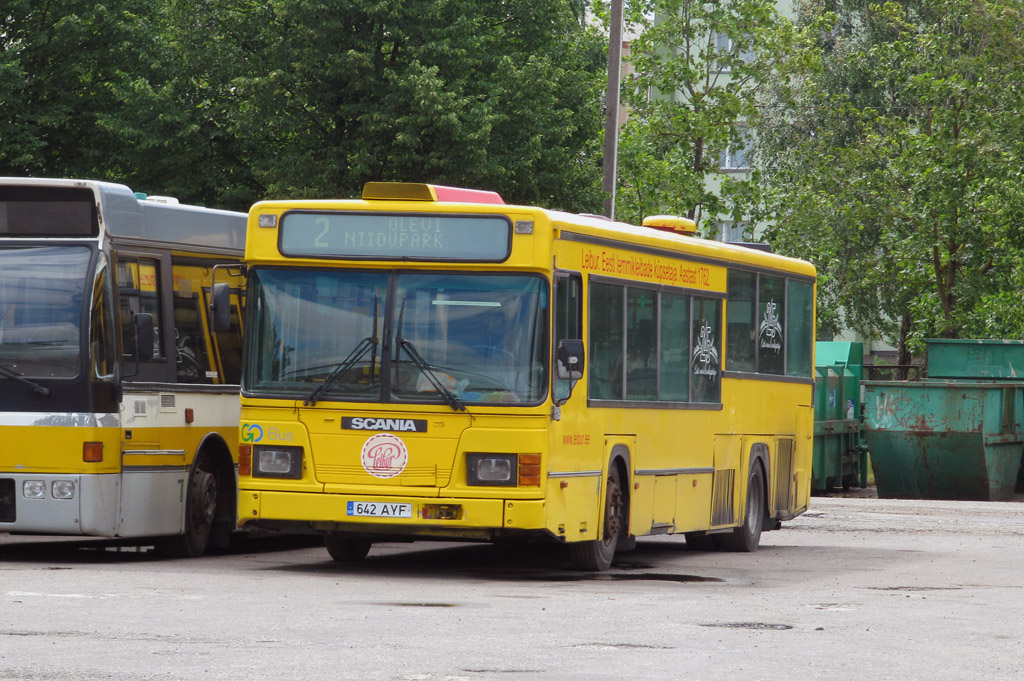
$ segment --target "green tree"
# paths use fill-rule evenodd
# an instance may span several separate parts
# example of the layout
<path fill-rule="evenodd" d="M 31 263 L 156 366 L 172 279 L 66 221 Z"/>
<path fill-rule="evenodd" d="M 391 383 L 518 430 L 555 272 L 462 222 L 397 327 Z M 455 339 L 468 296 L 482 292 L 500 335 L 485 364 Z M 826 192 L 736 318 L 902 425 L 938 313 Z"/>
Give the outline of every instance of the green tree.
<path fill-rule="evenodd" d="M 597 210 L 600 205 L 599 143 L 604 39 L 584 22 L 582 3 L 568 0 L 507 0 L 499 3 L 474 0 L 338 0 L 330 3 L 305 0 L 171 0 L 171 39 L 202 96 L 197 96 L 218 126 L 239 141 L 238 153 L 264 195 L 321 197 L 358 194 L 364 182 L 372 180 L 421 181 L 498 189 L 508 201 L 537 203 L 574 210 Z"/>
<path fill-rule="evenodd" d="M 1024 325 L 1019 309 L 1024 253 L 1024 181 L 1020 112 L 1024 103 L 1024 14 L 1015 0 L 907 0 L 874 5 L 866 0 L 810 0 L 800 6 L 799 24 L 817 38 L 802 54 L 805 66 L 795 77 L 779 81 L 765 102 L 758 154 L 767 176 L 776 223 L 768 234 L 778 250 L 810 259 L 819 267 L 819 322 L 824 329 L 855 328 L 898 344 L 904 364 L 923 337 L 1022 336 Z"/>
<path fill-rule="evenodd" d="M 728 216 L 735 220 L 746 219 L 758 205 L 756 173 L 721 173 L 723 155 L 747 148 L 760 118 L 754 97 L 787 53 L 792 34 L 786 21 L 778 15 L 773 0 L 654 0 L 636 8 L 635 22 L 653 14 L 655 18 L 630 45 L 634 73 L 624 83 L 624 98 L 631 108 L 620 139 L 617 215 L 636 222 L 648 214 L 666 212 L 688 216 L 699 222 Z"/>
<path fill-rule="evenodd" d="M 101 162 L 108 135 L 98 122 L 101 114 L 118 105 L 112 90 L 123 78 L 123 65 L 138 63 L 131 47 L 135 17 L 129 0 L 115 0 L 102 4 L 80 0 L 54 0 L 46 3 L 29 0 L 10 0 L 0 12 L 0 133 L 0 173 L 12 175 L 85 175 Z"/>

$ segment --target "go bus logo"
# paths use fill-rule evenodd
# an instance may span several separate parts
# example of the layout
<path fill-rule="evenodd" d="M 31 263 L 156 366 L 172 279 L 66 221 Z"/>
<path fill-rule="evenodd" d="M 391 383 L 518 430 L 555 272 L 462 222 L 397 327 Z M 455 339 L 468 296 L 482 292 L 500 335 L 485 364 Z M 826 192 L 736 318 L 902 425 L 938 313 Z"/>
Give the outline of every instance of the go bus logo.
<path fill-rule="evenodd" d="M 269 441 L 290 442 L 294 440 L 294 435 L 290 432 L 284 432 L 272 427 L 264 431 L 263 427 L 257 424 L 246 424 L 241 427 L 241 436 L 242 442 L 251 443 L 259 443 L 265 439 Z"/>
<path fill-rule="evenodd" d="M 264 435 L 263 428 L 256 424 L 247 424 L 242 426 L 242 442 L 257 443 L 261 441 Z"/>

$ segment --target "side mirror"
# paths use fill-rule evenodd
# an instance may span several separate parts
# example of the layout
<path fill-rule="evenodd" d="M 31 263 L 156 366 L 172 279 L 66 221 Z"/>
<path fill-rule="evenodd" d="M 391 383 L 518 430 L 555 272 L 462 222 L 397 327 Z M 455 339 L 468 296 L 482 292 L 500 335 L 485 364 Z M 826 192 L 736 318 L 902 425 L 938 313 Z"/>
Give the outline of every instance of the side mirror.
<path fill-rule="evenodd" d="M 209 309 L 209 315 L 211 319 L 214 332 L 224 332 L 229 330 L 231 321 L 230 294 L 230 288 L 227 283 L 213 284 Z"/>
<path fill-rule="evenodd" d="M 582 378 L 585 364 L 585 350 L 583 341 L 579 339 L 564 339 L 559 341 L 556 353 L 556 371 L 558 379 L 577 381 Z"/>
<path fill-rule="evenodd" d="M 131 321 L 134 332 L 136 356 L 137 360 L 145 361 L 152 360 L 154 356 L 154 323 L 152 314 L 146 313 L 134 313 Z"/>

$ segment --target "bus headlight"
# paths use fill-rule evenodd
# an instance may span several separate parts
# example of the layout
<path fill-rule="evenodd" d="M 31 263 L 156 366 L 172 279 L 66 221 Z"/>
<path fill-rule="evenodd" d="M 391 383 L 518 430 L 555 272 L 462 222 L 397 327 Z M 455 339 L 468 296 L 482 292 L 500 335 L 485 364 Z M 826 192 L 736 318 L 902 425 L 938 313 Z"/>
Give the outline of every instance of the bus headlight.
<path fill-rule="evenodd" d="M 41 499 L 45 498 L 46 492 L 46 483 L 42 480 L 26 480 L 23 484 L 23 494 L 25 498 L 34 499 Z"/>
<path fill-rule="evenodd" d="M 518 480 L 517 454 L 468 453 L 466 457 L 467 463 L 467 484 L 473 486 L 517 486 Z"/>
<path fill-rule="evenodd" d="M 75 495 L 75 483 L 71 480 L 57 480 L 52 483 L 51 488 L 51 494 L 54 499 L 73 499 Z"/>
<path fill-rule="evenodd" d="M 303 451 L 302 447 L 278 446 L 257 446 L 253 446 L 252 461 L 252 477 L 298 479 L 302 478 L 302 471 Z"/>

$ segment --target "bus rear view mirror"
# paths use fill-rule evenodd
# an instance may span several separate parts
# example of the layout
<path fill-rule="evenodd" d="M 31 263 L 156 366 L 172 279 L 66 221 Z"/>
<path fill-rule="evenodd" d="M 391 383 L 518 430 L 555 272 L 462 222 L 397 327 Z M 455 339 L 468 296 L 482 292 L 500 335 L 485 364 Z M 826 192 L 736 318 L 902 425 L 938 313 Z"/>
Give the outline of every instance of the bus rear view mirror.
<path fill-rule="evenodd" d="M 230 288 L 227 283 L 213 284 L 210 305 L 210 318 L 212 318 L 213 332 L 225 332 L 229 330 L 231 321 L 230 296 Z"/>
<path fill-rule="evenodd" d="M 583 341 L 579 339 L 561 339 L 558 344 L 556 355 L 556 365 L 557 379 L 577 381 L 582 378 L 585 361 L 585 353 Z"/>

